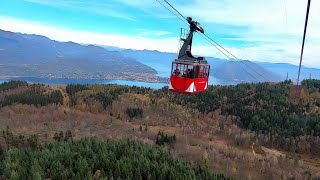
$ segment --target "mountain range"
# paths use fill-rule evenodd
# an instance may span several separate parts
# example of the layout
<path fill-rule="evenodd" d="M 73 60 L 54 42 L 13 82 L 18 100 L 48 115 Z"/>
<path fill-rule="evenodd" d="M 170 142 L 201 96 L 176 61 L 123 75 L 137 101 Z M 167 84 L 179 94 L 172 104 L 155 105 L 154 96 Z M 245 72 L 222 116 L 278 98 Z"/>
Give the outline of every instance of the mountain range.
<path fill-rule="evenodd" d="M 79 44 L 72 42 L 61 42 L 55 41 L 43 36 L 17 33 L 0 30 L 0 76 L 20 76 L 39 77 L 62 78 L 106 79 L 120 79 L 137 81 L 158 82 L 167 82 L 171 69 L 171 62 L 177 57 L 177 53 L 171 53 L 148 50 L 141 50 L 123 49 L 111 46 L 85 45 Z M 221 82 L 226 82 L 232 84 L 243 82 L 272 81 L 282 81 L 286 79 L 287 73 L 289 79 L 296 80 L 297 77 L 298 67 L 294 65 L 285 63 L 275 63 L 251 61 L 245 60 L 239 61 L 222 59 L 211 57 L 206 57 L 211 66 L 211 79 L 217 79 Z M 309 78 L 310 74 L 315 78 L 320 75 L 320 70 L 315 68 L 309 68 L 303 66 L 301 72 L 301 79 Z M 217 84 L 217 82 L 211 82 L 211 84 Z"/>
<path fill-rule="evenodd" d="M 61 42 L 55 41 L 43 36 L 22 34 L 5 31 L 0 30 L 0 76 L 22 76 L 62 78 L 78 78 L 101 79 L 126 79 L 130 80 L 142 75 L 151 77 L 155 76 L 156 72 L 154 69 L 139 62 L 129 57 L 125 57 L 120 53 L 116 51 L 110 51 L 102 47 L 91 45 L 83 45 L 72 42 Z"/>

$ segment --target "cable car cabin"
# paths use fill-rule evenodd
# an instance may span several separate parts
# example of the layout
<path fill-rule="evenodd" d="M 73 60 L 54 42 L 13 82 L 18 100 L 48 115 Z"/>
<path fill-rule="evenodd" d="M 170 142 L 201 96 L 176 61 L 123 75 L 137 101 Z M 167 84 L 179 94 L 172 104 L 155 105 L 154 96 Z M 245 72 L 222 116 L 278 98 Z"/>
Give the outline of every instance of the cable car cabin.
<path fill-rule="evenodd" d="M 193 33 L 197 31 L 204 33 L 204 31 L 198 22 L 194 21 L 188 16 L 187 20 L 190 25 L 190 31 L 188 32 L 182 28 L 181 32 L 180 39 L 183 43 L 180 49 L 178 57 L 175 61 L 172 62 L 172 65 L 170 81 L 169 90 L 180 93 L 189 94 L 194 94 L 205 91 L 207 89 L 210 69 L 210 65 L 207 62 L 204 57 L 194 57 L 191 52 Z"/>
<path fill-rule="evenodd" d="M 193 94 L 205 91 L 207 89 L 210 66 L 207 64 L 191 63 L 177 62 L 173 62 L 172 64 L 172 68 L 170 80 L 170 85 L 169 89 L 172 91 L 180 93 L 189 94 Z"/>

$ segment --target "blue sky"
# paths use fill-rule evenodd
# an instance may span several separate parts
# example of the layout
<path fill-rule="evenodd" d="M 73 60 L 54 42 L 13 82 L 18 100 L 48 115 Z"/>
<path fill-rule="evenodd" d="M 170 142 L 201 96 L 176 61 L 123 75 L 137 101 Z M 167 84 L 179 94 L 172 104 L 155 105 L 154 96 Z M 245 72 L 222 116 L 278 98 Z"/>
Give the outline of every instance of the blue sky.
<path fill-rule="evenodd" d="M 124 48 L 157 50 L 175 53 L 178 49 L 178 40 L 181 27 L 188 28 L 155 0 L 37 0 L 2 0 L 0 6 L 0 29 L 18 32 L 44 35 L 52 39 L 63 41 L 72 41 L 85 44 L 93 44 L 117 46 Z M 240 58 L 259 61 L 298 63 L 307 0 L 188 0 L 168 0 L 186 16 L 191 16 L 202 24 L 207 34 Z M 320 7 L 320 1 L 313 1 L 311 7 L 304 63 L 306 66 L 320 67 L 320 17 L 316 12 L 316 7 Z M 225 58 L 222 54 L 201 37 L 196 36 L 194 43 L 195 54 Z"/>

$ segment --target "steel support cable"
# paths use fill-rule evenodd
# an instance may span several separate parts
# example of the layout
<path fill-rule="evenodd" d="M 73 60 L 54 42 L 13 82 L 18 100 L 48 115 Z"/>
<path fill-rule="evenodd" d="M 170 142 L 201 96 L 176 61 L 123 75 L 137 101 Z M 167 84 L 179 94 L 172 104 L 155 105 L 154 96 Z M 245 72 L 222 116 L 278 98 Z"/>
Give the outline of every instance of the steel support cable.
<path fill-rule="evenodd" d="M 167 1 L 167 0 L 163 0 L 173 9 L 184 19 L 187 19 L 174 7 Z"/>
<path fill-rule="evenodd" d="M 189 24 L 187 23 L 185 18 L 177 11 L 180 15 L 181 17 L 180 17 L 176 14 L 173 12 L 167 7 L 158 0 L 155 0 L 160 4 L 166 9 L 178 18 L 184 23 L 188 25 L 189 27 Z M 230 59 L 231 58 L 227 55 L 221 50 L 217 47 L 211 43 L 213 46 L 227 57 Z M 202 34 L 196 31 L 198 33 L 201 35 L 202 35 Z M 184 18 L 181 18 L 182 16 Z"/>
<path fill-rule="evenodd" d="M 264 77 L 261 73 L 258 72 L 254 69 L 245 63 L 234 55 L 228 50 L 222 46 L 210 37 L 208 35 L 204 34 L 204 36 L 205 36 L 209 39 L 214 43 L 225 51 L 238 61 L 243 64 L 257 74 L 264 79 L 264 80 L 269 81 L 268 79 Z"/>
<path fill-rule="evenodd" d="M 271 81 L 266 78 L 260 73 L 255 70 L 251 67 L 249 66 L 234 55 L 229 51 L 226 49 L 221 45 L 215 41 L 207 35 L 203 33 L 203 35 L 207 37 L 209 39 L 204 38 L 208 41 L 208 39 L 211 40 L 214 44 L 212 44 L 210 41 L 210 45 L 211 44 L 221 52 L 227 57 L 230 59 L 231 59 L 230 57 L 225 54 L 227 53 L 222 52 L 222 50 L 217 47 L 220 47 L 221 48 L 229 54 L 238 61 L 243 64 L 256 73 L 264 79 L 264 80 L 269 81 Z M 166 0 L 163 0 L 173 9 L 184 19 L 186 19 L 179 11 Z M 253 78 L 256 79 L 258 82 L 258 79 L 257 78 Z M 247 73 L 249 72 L 245 70 Z M 215 44 L 218 46 L 213 45 Z M 167 6 L 166 9 L 168 9 Z M 171 9 L 170 12 L 172 12 Z M 200 33 L 199 33 L 200 35 L 202 34 Z M 157 1 L 160 3 L 158 0 Z M 175 15 L 177 16 L 176 13 Z M 244 70 L 243 67 L 242 69 Z M 252 76 L 251 73 L 250 75 Z"/>
<path fill-rule="evenodd" d="M 185 20 L 184 18 L 180 18 L 183 17 L 178 11 L 177 11 L 180 15 L 181 17 L 178 16 L 178 15 L 173 12 L 167 7 L 158 0 L 155 0 L 160 4 L 166 9 L 178 18 L 184 23 L 188 25 L 189 25 Z M 210 43 L 219 51 L 223 54 L 230 59 L 230 57 L 225 53 L 217 47 L 204 37 L 203 38 L 205 39 Z M 202 36 L 204 35 L 196 31 L 198 33 Z"/>
<path fill-rule="evenodd" d="M 182 18 L 180 17 L 171 10 L 166 6 L 162 3 L 161 4 L 160 0 L 156 0 L 157 2 L 170 12 L 182 21 L 183 23 L 187 23 L 185 20 L 185 18 Z"/>
<path fill-rule="evenodd" d="M 311 0 L 308 0 L 307 10 L 306 12 L 306 16 L 304 28 L 304 31 L 302 44 L 301 51 L 300 59 L 299 68 L 298 74 L 297 85 L 299 85 L 300 78 L 301 68 L 302 61 L 304 50 L 305 39 L 307 28 L 308 22 L 309 12 L 310 8 Z"/>
<path fill-rule="evenodd" d="M 221 45 L 209 37 L 204 34 L 198 32 L 198 34 L 200 34 L 204 39 L 206 39 L 209 43 L 212 44 L 216 49 L 218 49 L 221 53 L 223 53 L 224 55 L 230 59 L 230 57 L 227 54 L 217 47 L 216 45 L 218 45 L 221 48 L 228 52 L 229 54 L 234 55 L 227 51 L 225 48 L 222 47 Z M 184 20 L 185 20 L 184 16 L 176 9 L 167 0 L 164 0 L 167 4 L 169 4 L 170 7 L 172 7 L 175 11 L 178 12 L 181 17 L 184 18 Z M 241 100 L 244 98 L 251 96 L 252 94 L 249 95 L 240 96 L 236 98 L 236 100 Z M 256 78 L 250 73 L 248 71 L 242 68 L 242 66 L 239 66 L 251 76 L 255 79 L 257 80 L 257 78 Z M 166 9 L 169 9 L 162 4 L 157 0 L 161 5 L 164 6 Z M 239 59 L 234 56 L 236 58 L 236 60 L 238 60 L 239 61 Z M 241 61 L 240 62 L 242 62 L 243 64 L 246 64 L 244 62 Z M 261 76 L 265 79 L 261 74 L 258 73 Z M 208 40 L 207 38 L 211 39 L 211 41 Z M 180 20 L 182 19 L 180 17 L 178 17 Z M 173 14 L 175 14 L 175 16 L 177 16 L 174 12 Z M 213 44 L 213 42 L 216 44 L 216 45 Z M 171 10 L 169 10 L 172 13 L 172 11 Z M 185 21 L 182 21 L 186 23 Z M 213 41 L 212 43 L 211 41 Z M 255 71 L 257 73 L 257 72 Z M 207 37 L 207 38 L 206 38 Z"/>
<path fill-rule="evenodd" d="M 217 49 L 223 54 L 230 59 L 231 59 L 226 53 L 221 50 L 210 41 L 208 40 L 204 34 L 197 32 L 205 39 L 213 46 Z M 241 66 L 239 67 L 243 70 L 248 74 L 254 79 L 258 81 L 258 79 L 254 76 Z"/>
<path fill-rule="evenodd" d="M 185 19 L 183 15 L 178 11 L 174 8 L 173 7 L 171 4 L 166 1 L 168 0 L 165 0 L 172 8 L 180 14 L 180 16 L 184 18 L 184 20 L 181 20 L 181 19 L 178 15 L 174 13 L 161 3 L 157 0 L 158 2 L 173 14 L 176 16 L 182 21 L 188 25 L 190 25 L 185 21 L 184 21 Z M 230 57 L 224 52 L 220 49 L 212 42 L 207 39 L 205 35 L 196 31 L 199 34 L 213 46 L 223 54 L 230 59 Z M 252 95 L 253 94 L 252 90 L 250 95 L 247 94 L 242 96 L 236 97 L 235 101 L 236 100 L 239 100 L 240 101 L 244 98 L 246 98 Z M 240 66 L 243 70 L 247 72 L 250 76 L 257 80 L 257 78 L 255 77 L 241 66 Z M 218 43 L 214 41 L 217 45 Z"/>
<path fill-rule="evenodd" d="M 205 35 L 199 32 L 196 32 L 200 35 L 211 44 L 211 45 L 217 49 L 229 59 L 231 59 L 229 55 L 228 55 L 217 47 L 217 46 L 210 41 L 211 40 L 206 39 L 206 36 L 203 36 Z M 255 77 L 245 69 L 241 66 L 240 67 L 241 69 L 247 73 L 254 79 L 258 81 L 259 80 Z M 251 80 L 250 82 L 252 82 Z"/>

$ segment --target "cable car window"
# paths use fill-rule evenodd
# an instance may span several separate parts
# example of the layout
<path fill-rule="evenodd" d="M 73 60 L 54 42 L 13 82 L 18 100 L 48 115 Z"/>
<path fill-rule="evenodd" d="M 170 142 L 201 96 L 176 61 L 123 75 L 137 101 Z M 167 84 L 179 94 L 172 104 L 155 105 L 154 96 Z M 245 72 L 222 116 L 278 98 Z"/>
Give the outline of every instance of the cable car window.
<path fill-rule="evenodd" d="M 175 63 L 172 63 L 171 75 L 174 76 L 175 75 L 176 65 Z"/>
<path fill-rule="evenodd" d="M 173 63 L 172 66 L 172 75 L 174 76 L 178 76 L 180 74 L 179 65 L 180 64 Z"/>
<path fill-rule="evenodd" d="M 206 66 L 206 77 L 209 77 L 210 66 Z"/>
<path fill-rule="evenodd" d="M 208 77 L 208 66 L 205 66 L 204 69 L 204 77 Z"/>
<path fill-rule="evenodd" d="M 208 76 L 208 66 L 204 66 L 203 75 L 204 78 L 207 78 Z"/>
<path fill-rule="evenodd" d="M 193 65 L 188 65 L 188 69 L 187 78 L 192 78 L 193 80 L 194 76 L 194 69 Z"/>
<path fill-rule="evenodd" d="M 180 69 L 182 73 L 182 77 L 186 77 L 187 71 L 187 65 L 181 64 L 181 69 Z"/>
<path fill-rule="evenodd" d="M 175 76 L 186 77 L 186 73 L 187 65 L 182 64 L 178 64 L 174 63 L 172 66 L 172 75 Z"/>
<path fill-rule="evenodd" d="M 197 78 L 198 78 L 199 70 L 199 66 L 194 66 L 194 77 Z"/>
<path fill-rule="evenodd" d="M 199 70 L 200 78 L 202 78 L 204 77 L 204 66 L 200 66 L 200 72 Z"/>

